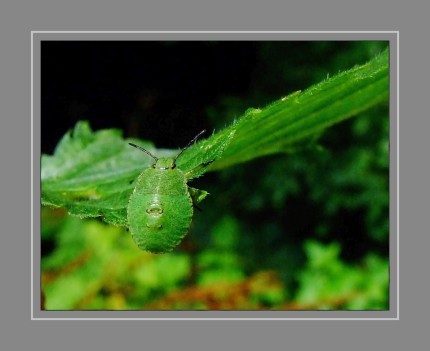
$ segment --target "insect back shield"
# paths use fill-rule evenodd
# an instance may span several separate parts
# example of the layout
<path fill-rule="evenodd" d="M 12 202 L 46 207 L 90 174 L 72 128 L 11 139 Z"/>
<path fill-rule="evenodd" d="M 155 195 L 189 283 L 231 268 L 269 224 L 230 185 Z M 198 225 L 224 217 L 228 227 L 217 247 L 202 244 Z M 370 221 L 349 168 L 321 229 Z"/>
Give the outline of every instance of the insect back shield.
<path fill-rule="evenodd" d="M 164 253 L 172 251 L 181 241 L 187 233 L 190 226 L 193 214 L 193 206 L 207 196 L 207 192 L 188 187 L 187 181 L 192 178 L 193 169 L 184 172 L 176 167 L 176 159 L 205 131 L 201 131 L 175 158 L 157 158 L 146 150 L 134 144 L 129 144 L 143 151 L 153 158 L 155 162 L 152 166 L 141 173 L 138 178 L 127 208 L 127 218 L 130 231 L 134 240 L 141 249 L 155 253 Z M 211 161 L 197 166 L 196 168 L 206 167 Z"/>
<path fill-rule="evenodd" d="M 191 223 L 193 212 L 193 203 L 186 184 L 183 172 L 177 169 L 163 170 L 150 168 L 144 171 L 139 177 L 135 188 L 130 198 L 128 208 L 128 221 L 131 233 L 134 240 L 141 249 L 155 253 L 160 253 L 172 251 L 181 241 L 186 234 Z"/>

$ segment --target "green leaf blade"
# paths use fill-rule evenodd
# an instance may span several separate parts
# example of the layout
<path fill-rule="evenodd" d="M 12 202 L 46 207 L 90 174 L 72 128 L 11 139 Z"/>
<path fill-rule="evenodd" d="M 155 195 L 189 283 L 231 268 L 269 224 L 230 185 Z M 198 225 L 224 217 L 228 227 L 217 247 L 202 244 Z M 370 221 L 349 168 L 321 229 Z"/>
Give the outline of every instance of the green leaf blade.
<path fill-rule="evenodd" d="M 104 221 L 114 225 L 127 226 L 127 206 L 137 178 L 141 172 L 152 165 L 154 160 L 144 153 L 136 150 L 128 145 L 129 141 L 138 144 L 159 157 L 173 157 L 178 154 L 178 150 L 156 149 L 149 143 L 139 140 L 123 139 L 120 132 L 114 129 L 92 132 L 86 121 L 82 121 L 77 124 L 72 132 L 68 132 L 62 139 L 57 147 L 53 156 L 42 155 L 42 170 L 41 174 L 42 188 L 42 205 L 54 207 L 64 207 L 68 209 L 69 214 L 82 218 L 95 217 L 102 217 Z M 235 132 L 229 134 L 220 136 L 210 142 L 202 141 L 190 147 L 178 160 L 178 167 L 185 171 L 193 168 L 209 160 L 219 157 Z M 207 171 L 207 167 L 203 167 L 194 174 L 192 178 L 196 178 Z"/>
<path fill-rule="evenodd" d="M 375 105 L 388 100 L 389 92 L 389 73 L 388 50 L 364 65 L 359 66 L 328 79 L 302 92 L 296 92 L 273 103 L 262 109 L 251 109 L 232 126 L 223 132 L 228 133 L 230 128 L 236 130 L 235 136 L 223 155 L 222 160 L 214 165 L 213 170 L 221 169 L 259 157 L 271 154 L 290 151 L 293 144 L 309 137 L 317 135 L 327 128 L 359 113 Z"/>
<path fill-rule="evenodd" d="M 57 207 L 66 207 L 70 214 L 83 218 L 103 216 L 106 222 L 119 225 L 126 225 L 126 209 L 128 199 L 133 189 L 133 182 L 142 170 L 149 166 L 152 160 L 133 150 L 121 136 L 120 131 L 114 129 L 92 132 L 87 121 L 82 121 L 77 124 L 72 133 L 67 133 L 62 139 L 57 147 L 53 156 L 42 155 L 42 170 L 41 174 L 42 188 L 42 204 Z M 145 147 L 153 147 L 149 144 L 145 143 Z"/>

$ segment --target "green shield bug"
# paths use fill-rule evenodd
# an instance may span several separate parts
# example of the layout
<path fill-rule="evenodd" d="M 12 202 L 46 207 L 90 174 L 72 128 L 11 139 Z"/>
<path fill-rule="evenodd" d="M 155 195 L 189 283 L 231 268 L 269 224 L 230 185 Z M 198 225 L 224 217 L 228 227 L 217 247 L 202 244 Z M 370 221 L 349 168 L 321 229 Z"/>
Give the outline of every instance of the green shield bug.
<path fill-rule="evenodd" d="M 194 143 L 199 136 L 203 134 L 205 129 L 198 134 L 173 158 L 157 158 L 145 149 L 137 145 L 128 143 L 132 146 L 144 152 L 154 159 L 155 163 L 140 174 L 136 182 L 134 190 L 130 197 L 127 210 L 127 218 L 130 231 L 134 240 L 141 249 L 155 253 L 165 253 L 173 250 L 181 241 L 187 233 L 190 226 L 193 214 L 193 208 L 209 194 L 205 191 L 193 188 L 187 185 L 188 181 L 194 177 L 195 173 L 211 164 L 214 160 L 202 163 L 189 171 L 182 171 L 176 167 L 176 161 L 184 151 Z"/>

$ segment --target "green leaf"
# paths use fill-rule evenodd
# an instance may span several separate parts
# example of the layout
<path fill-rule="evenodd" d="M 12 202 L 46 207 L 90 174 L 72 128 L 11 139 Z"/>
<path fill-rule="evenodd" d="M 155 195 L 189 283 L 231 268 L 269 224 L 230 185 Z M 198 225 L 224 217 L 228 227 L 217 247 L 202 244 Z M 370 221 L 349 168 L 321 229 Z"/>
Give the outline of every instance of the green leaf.
<path fill-rule="evenodd" d="M 367 254 L 359 264 L 352 265 L 343 261 L 340 257 L 340 245 L 336 242 L 325 244 L 309 239 L 305 244 L 305 250 L 308 257 L 308 262 L 298 277 L 300 287 L 297 292 L 296 301 L 300 304 L 310 305 L 320 309 L 368 310 L 373 309 L 388 309 L 388 299 L 389 273 L 388 260 L 371 253 Z M 341 307 L 337 306 L 343 300 Z"/>
<path fill-rule="evenodd" d="M 248 109 L 245 114 L 230 126 L 191 146 L 177 160 L 177 167 L 185 172 L 196 168 L 191 178 L 200 176 L 209 170 L 219 170 L 266 155 L 291 151 L 298 142 L 305 142 L 320 135 L 327 127 L 351 117 L 375 105 L 388 100 L 389 90 L 389 77 L 388 50 L 366 64 L 341 73 L 314 86 L 303 92 L 296 92 L 273 103 L 263 109 Z M 53 156 L 42 155 L 41 165 L 42 197 L 42 204 L 54 207 L 66 207 L 70 214 L 83 218 L 102 216 L 106 222 L 117 225 L 127 226 L 127 204 L 136 179 L 141 172 L 152 164 L 153 160 L 146 154 L 130 147 L 128 141 L 143 147 L 158 157 L 175 157 L 180 150 L 155 149 L 151 143 L 139 140 L 123 139 L 119 130 L 112 129 L 93 132 L 87 122 L 79 122 L 73 131 L 66 134 L 59 143 Z M 215 161 L 208 167 L 198 167 L 200 164 Z"/>
<path fill-rule="evenodd" d="M 159 157 L 172 157 L 178 154 L 178 150 L 171 150 L 155 149 L 151 143 L 129 139 L 124 140 L 119 130 L 112 129 L 93 132 L 87 121 L 80 121 L 72 132 L 69 132 L 62 138 L 55 151 L 53 156 L 42 155 L 41 165 L 42 197 L 42 204 L 54 207 L 67 207 L 69 214 L 82 218 L 102 216 L 106 222 L 117 225 L 127 226 L 127 207 L 130 196 L 134 188 L 134 181 L 143 170 L 151 166 L 154 161 L 145 153 L 137 151 L 128 145 L 128 142 L 136 143 Z M 215 159 L 219 157 L 234 134 L 233 132 L 212 139 L 211 142 L 203 141 L 187 149 L 178 161 L 178 167 L 185 171 L 193 168 L 204 162 Z M 193 178 L 201 175 L 207 170 L 203 168 L 193 174 Z"/>
<path fill-rule="evenodd" d="M 220 133 L 229 133 L 232 129 L 236 131 L 234 138 L 223 155 L 222 160 L 213 165 L 212 170 L 222 169 L 232 165 L 245 162 L 261 156 L 292 151 L 296 144 L 317 137 L 327 128 L 348 118 L 354 117 L 361 112 L 379 103 L 388 101 L 389 91 L 389 70 L 388 49 L 366 64 L 352 68 L 309 88 L 303 92 L 298 91 L 280 99 L 261 109 L 251 108 L 234 124 Z"/>
<path fill-rule="evenodd" d="M 202 140 L 186 150 L 183 155 L 178 158 L 176 163 L 178 168 L 184 171 L 187 171 L 193 169 L 197 169 L 193 173 L 191 179 L 197 178 L 206 172 L 215 164 L 219 161 L 226 148 L 234 138 L 235 132 L 235 128 L 222 133 L 213 134 L 209 139 Z M 214 162 L 208 167 L 204 167 L 198 168 L 199 166 L 209 162 Z"/>

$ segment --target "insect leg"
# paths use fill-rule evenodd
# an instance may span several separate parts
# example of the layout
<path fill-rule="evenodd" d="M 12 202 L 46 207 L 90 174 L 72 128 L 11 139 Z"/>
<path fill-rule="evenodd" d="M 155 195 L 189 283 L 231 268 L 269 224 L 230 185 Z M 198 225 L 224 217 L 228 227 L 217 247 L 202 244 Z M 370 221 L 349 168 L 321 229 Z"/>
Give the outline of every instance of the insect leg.
<path fill-rule="evenodd" d="M 197 205 L 193 204 L 193 207 L 199 211 L 200 212 L 204 211 L 199 207 Z"/>
<path fill-rule="evenodd" d="M 206 167 L 210 165 L 211 163 L 215 161 L 214 159 L 209 161 L 208 161 L 201 164 L 197 166 L 185 173 L 185 175 L 186 179 L 190 179 L 196 177 L 197 172 L 198 173 Z"/>
<path fill-rule="evenodd" d="M 193 204 L 194 207 L 199 208 L 195 205 L 197 204 L 207 197 L 209 194 L 207 191 L 198 189 L 188 186 L 188 190 L 192 200 Z"/>

